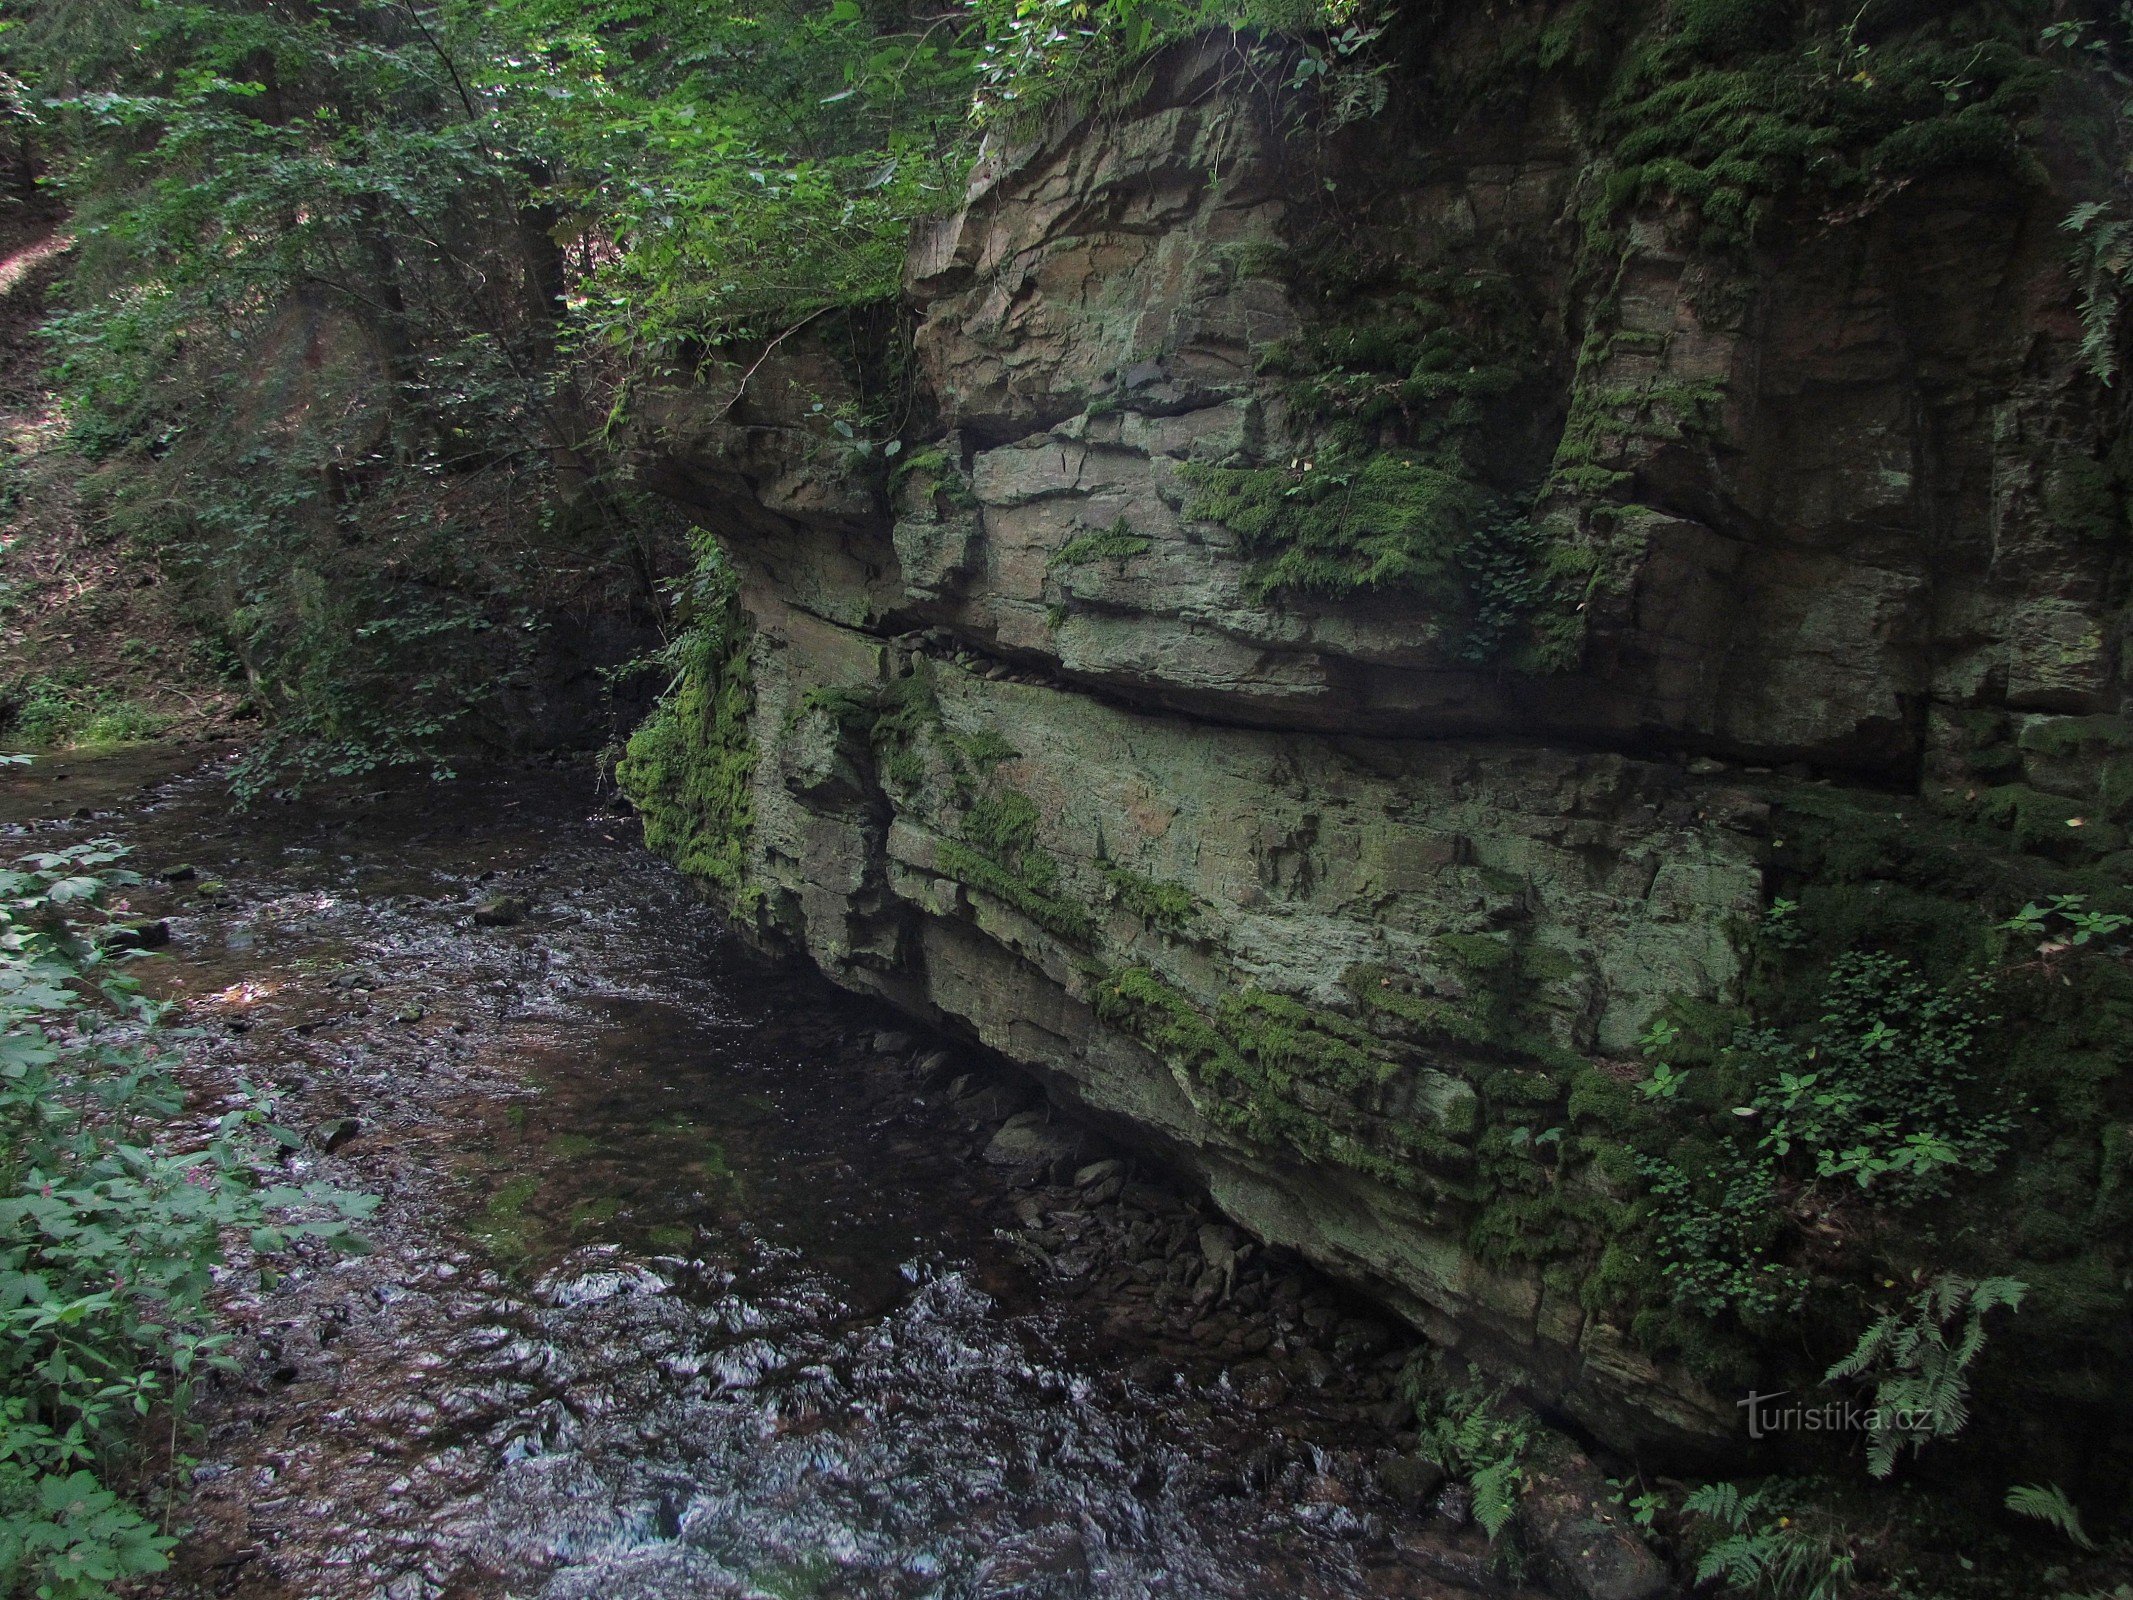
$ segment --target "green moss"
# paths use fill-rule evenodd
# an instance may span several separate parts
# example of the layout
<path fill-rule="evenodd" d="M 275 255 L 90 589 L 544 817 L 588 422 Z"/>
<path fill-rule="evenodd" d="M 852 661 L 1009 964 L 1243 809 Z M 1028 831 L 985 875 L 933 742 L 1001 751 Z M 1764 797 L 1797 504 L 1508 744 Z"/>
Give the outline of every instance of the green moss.
<path fill-rule="evenodd" d="M 934 446 L 905 455 L 891 471 L 888 487 L 891 504 L 911 506 L 930 501 L 934 512 L 975 510 L 978 504 L 967 477 L 942 446 Z"/>
<path fill-rule="evenodd" d="M 1063 897 L 1061 872 L 1054 857 L 1038 841 L 1039 814 L 1032 800 L 1016 789 L 1000 787 L 974 801 L 964 815 L 960 840 L 943 841 L 939 854 L 940 869 L 961 882 L 1009 904 L 1043 928 L 1084 944 L 1094 938 L 1095 920 L 1088 908 Z"/>
<path fill-rule="evenodd" d="M 625 1204 L 621 1197 L 610 1195 L 584 1197 L 574 1202 L 569 1215 L 569 1226 L 572 1231 L 589 1231 L 602 1229 L 621 1215 Z"/>
<path fill-rule="evenodd" d="M 507 1181 L 492 1193 L 468 1231 L 501 1267 L 515 1271 L 533 1255 L 543 1230 L 539 1220 L 528 1214 L 530 1205 L 541 1190 L 540 1178 L 527 1174 Z"/>
<path fill-rule="evenodd" d="M 933 741 L 945 741 L 946 736 L 931 662 L 922 656 L 915 659 L 907 673 L 883 686 L 877 693 L 871 730 L 880 776 L 892 788 L 907 794 L 917 791 L 924 783 L 928 770 L 923 748 Z"/>
<path fill-rule="evenodd" d="M 684 873 L 715 888 L 736 915 L 749 913 L 760 895 L 749 882 L 748 855 L 754 815 L 750 785 L 756 754 L 750 728 L 754 699 L 749 656 L 752 635 L 729 580 L 721 579 L 685 635 L 676 683 L 631 737 L 616 770 L 616 781 L 641 815 L 647 847 L 675 863 Z"/>
<path fill-rule="evenodd" d="M 1423 1162 L 1463 1164 L 1469 1157 L 1453 1140 L 1424 1127 L 1411 1127 L 1395 1138 L 1400 1154 L 1390 1153 L 1366 1135 L 1356 1114 L 1358 1104 L 1399 1070 L 1368 1032 L 1353 1022 L 1287 997 L 1253 989 L 1225 997 L 1212 1017 L 1143 967 L 1111 971 L 1097 985 L 1092 999 L 1100 1018 L 1141 1040 L 1194 1086 L 1197 1107 L 1215 1124 L 1255 1145 L 1347 1167 L 1410 1189 L 1431 1187 Z"/>
<path fill-rule="evenodd" d="M 955 747 L 981 775 L 988 775 L 998 765 L 1020 758 L 1020 753 L 996 730 L 987 728 L 970 733 L 950 736 Z"/>
<path fill-rule="evenodd" d="M 2054 757 L 2096 756 L 2106 751 L 2133 751 L 2133 721 L 2113 715 L 2038 718 L 2023 727 L 2016 742 L 2021 750 Z"/>
<path fill-rule="evenodd" d="M 1327 595 L 1386 588 L 1422 591 L 1449 608 L 1462 600 L 1455 556 L 1490 505 L 1478 486 L 1433 466 L 1413 452 L 1383 451 L 1357 459 L 1336 458 L 1307 468 L 1188 466 L 1185 474 L 1194 491 L 1186 514 L 1227 527 L 1253 565 L 1253 584 L 1263 594 L 1283 591 Z"/>
<path fill-rule="evenodd" d="M 2086 860 L 2125 848 L 2126 831 L 2103 818 L 2091 815 L 2092 808 L 2076 801 L 2018 784 L 2008 784 L 1981 791 L 1974 802 L 1975 814 L 1983 820 L 2010 833 L 2015 847 L 2065 860 Z"/>
<path fill-rule="evenodd" d="M 1868 160 L 1875 169 L 1890 176 L 1915 177 L 1949 169 L 1976 168 L 2022 171 L 2023 151 L 2010 120 L 1979 107 L 1970 107 L 1955 116 L 1911 123 L 1898 128 L 1875 146 Z"/>
<path fill-rule="evenodd" d="M 788 729 L 805 716 L 818 713 L 826 716 L 843 730 L 862 731 L 871 727 L 878 710 L 878 693 L 871 687 L 816 686 L 806 691 L 787 720 Z"/>
<path fill-rule="evenodd" d="M 1178 884 L 1160 882 L 1107 861 L 1097 864 L 1116 903 L 1153 928 L 1172 933 L 1183 932 L 1198 916 L 1198 903 L 1190 891 Z"/>
<path fill-rule="evenodd" d="M 1678 44 L 1683 51 L 1699 60 L 1722 61 L 1775 49 L 1789 42 L 1797 24 L 1798 7 L 1789 0 L 1681 0 L 1676 9 Z"/>
<path fill-rule="evenodd" d="M 2030 52 L 2035 34 L 2011 23 L 1981 39 L 1962 21 L 1932 22 L 1867 43 L 1836 27 L 1815 38 L 1795 40 L 1797 9 L 1761 0 L 1695 0 L 1682 6 L 1675 39 L 1647 44 L 1627 57 L 1602 122 L 1616 137 L 1616 165 L 1588 219 L 1597 243 L 1623 210 L 1662 198 L 1695 215 L 1705 247 L 1728 249 L 1751 243 L 1787 196 L 1818 190 L 1824 197 L 1863 191 L 1874 179 L 1902 179 L 1951 168 L 1999 170 L 2027 180 L 2041 176 L 2022 151 L 2016 124 L 2040 102 L 2052 74 Z"/>
<path fill-rule="evenodd" d="M 1511 966 L 1516 954 L 1509 938 L 1501 935 L 1440 934 L 1434 945 L 1446 958 L 1471 971 L 1479 973 L 1499 972 Z"/>
<path fill-rule="evenodd" d="M 2078 539 L 2099 544 L 2123 542 L 2128 531 L 2126 484 L 2115 462 L 2108 463 L 2070 454 L 2057 456 L 2046 479 L 2044 493 L 2045 510 L 2054 527 Z"/>
<path fill-rule="evenodd" d="M 1122 517 L 1109 528 L 1077 536 L 1052 554 L 1047 565 L 1055 569 L 1085 565 L 1101 560 L 1112 560 L 1122 563 L 1149 550 L 1153 542 L 1147 536 L 1134 532 L 1128 522 Z"/>

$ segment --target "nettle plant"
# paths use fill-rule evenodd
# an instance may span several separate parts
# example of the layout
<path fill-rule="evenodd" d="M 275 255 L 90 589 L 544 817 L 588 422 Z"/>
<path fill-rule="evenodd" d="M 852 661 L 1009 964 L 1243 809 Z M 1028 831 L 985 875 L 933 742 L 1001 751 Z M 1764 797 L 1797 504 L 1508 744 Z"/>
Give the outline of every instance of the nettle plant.
<path fill-rule="evenodd" d="M 119 867 L 124 848 L 106 840 L 28 856 L 0 873 L 0 1591 L 62 1598 L 104 1595 L 114 1581 L 163 1569 L 175 1540 L 116 1489 L 152 1417 L 177 1425 L 203 1368 L 227 1362 L 210 1290 L 236 1239 L 263 1255 L 309 1240 L 328 1247 L 353 1245 L 348 1228 L 373 1202 L 328 1187 L 280 1182 L 280 1156 L 300 1141 L 271 1122 L 267 1105 L 247 1092 L 224 1097 L 219 1115 L 190 1118 L 162 1005 L 145 996 L 107 932 L 118 924 L 107 898 L 136 878 Z"/>

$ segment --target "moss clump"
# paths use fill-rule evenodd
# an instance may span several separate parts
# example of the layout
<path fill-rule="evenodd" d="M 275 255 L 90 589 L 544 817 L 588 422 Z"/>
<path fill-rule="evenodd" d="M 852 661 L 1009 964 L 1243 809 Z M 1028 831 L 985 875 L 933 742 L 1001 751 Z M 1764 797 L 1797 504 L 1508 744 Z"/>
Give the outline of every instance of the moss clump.
<path fill-rule="evenodd" d="M 681 637 L 675 684 L 631 737 L 616 770 L 616 780 L 642 818 L 646 847 L 674 862 L 684 873 L 714 887 L 737 915 L 751 911 L 759 894 L 750 884 L 747 861 L 754 814 L 750 785 L 756 755 L 751 729 L 754 697 L 749 658 L 752 635 L 729 575 L 715 566 L 700 585 L 696 614 Z"/>
<path fill-rule="evenodd" d="M 1616 137 L 1616 165 L 1589 220 L 1601 232 L 1626 208 L 1663 197 L 1698 218 L 1705 247 L 1724 249 L 1752 243 L 1782 198 L 1812 185 L 1827 195 L 1861 192 L 1877 177 L 1902 178 L 1963 165 L 2032 176 L 2017 125 L 2039 103 L 2052 74 L 2031 52 L 2035 29 L 1974 11 L 1870 41 L 1843 27 L 1797 40 L 1795 8 L 1756 0 L 1697 0 L 1682 7 L 1676 35 L 1648 42 L 1625 60 L 1601 122 Z"/>
<path fill-rule="evenodd" d="M 1789 0 L 1683 0 L 1677 10 L 1677 41 L 1682 52 L 1699 60 L 1722 61 L 1774 49 L 1789 42 L 1797 25 L 1798 7 Z"/>
<path fill-rule="evenodd" d="M 1383 451 L 1359 458 L 1339 458 L 1292 468 L 1191 466 L 1186 473 L 1195 493 L 1186 510 L 1196 519 L 1219 523 L 1237 536 L 1240 550 L 1254 563 L 1252 582 L 1261 595 L 1283 590 L 1334 596 L 1371 589 L 1417 589 L 1450 608 L 1460 601 L 1456 554 L 1491 505 L 1479 487 L 1406 451 Z"/>
<path fill-rule="evenodd" d="M 906 508 L 929 507 L 937 514 L 974 510 L 979 504 L 965 474 L 942 446 L 934 446 L 906 455 L 891 471 L 888 487 L 891 504 Z"/>
<path fill-rule="evenodd" d="M 1510 940 L 1502 935 L 1474 935 L 1453 933 L 1440 935 L 1435 942 L 1436 947 L 1446 958 L 1471 971 L 1479 973 L 1498 972 L 1511 966 L 1516 953 Z"/>
<path fill-rule="evenodd" d="M 2125 830 L 2107 820 L 2090 814 L 2092 808 L 2064 797 L 2016 783 L 1980 791 L 1974 804 L 1976 816 L 2008 831 L 2016 848 L 2067 861 L 2091 860 L 2125 848 Z"/>
<path fill-rule="evenodd" d="M 1074 942 L 1087 943 L 1093 938 L 1096 924 L 1089 909 L 1062 896 L 1062 876 L 1056 860 L 1038 841 L 1039 814 L 1033 802 L 1019 790 L 1002 787 L 975 800 L 964 815 L 960 840 L 943 841 L 939 854 L 941 869 L 959 881 L 1007 903 L 1039 925 Z"/>
<path fill-rule="evenodd" d="M 1225 996 L 1210 1014 L 1143 967 L 1108 972 L 1095 988 L 1094 1005 L 1101 1018 L 1137 1038 L 1169 1063 L 1194 1093 L 1196 1105 L 1214 1124 L 1259 1147 L 1285 1149 L 1303 1159 L 1345 1166 L 1397 1187 L 1447 1193 L 1474 1159 L 1460 1141 L 1474 1132 L 1473 1110 L 1462 1103 L 1452 1118 L 1428 1114 L 1387 1123 L 1371 1110 L 1403 1068 L 1369 1030 L 1347 1018 L 1289 997 L 1252 989 Z"/>
<path fill-rule="evenodd" d="M 875 695 L 875 714 L 870 733 L 878 753 L 878 767 L 883 780 L 898 791 L 915 792 L 925 781 L 927 766 L 922 747 L 927 741 L 946 737 L 932 665 L 924 656 L 914 660 L 908 673 L 883 686 Z"/>
<path fill-rule="evenodd" d="M 818 713 L 826 716 L 842 730 L 857 731 L 869 728 L 877 713 L 878 695 L 871 687 L 817 686 L 806 691 L 787 720 L 788 729 L 805 716 Z"/>
<path fill-rule="evenodd" d="M 1081 566 L 1104 560 L 1123 562 L 1152 549 L 1152 539 L 1134 531 L 1126 520 L 1122 517 L 1109 528 L 1077 536 L 1052 554 L 1047 565 L 1055 569 Z"/>
<path fill-rule="evenodd" d="M 2080 540 L 2098 544 L 2123 543 L 2129 531 L 2126 468 L 2123 458 L 2130 446 L 2122 440 L 2104 462 L 2065 452 L 2055 459 L 2044 483 L 2044 506 L 2054 527 Z"/>
<path fill-rule="evenodd" d="M 1264 351 L 1259 370 L 1286 381 L 1287 399 L 1309 434 L 1286 462 L 1241 460 L 1187 465 L 1187 516 L 1227 527 L 1248 564 L 1247 584 L 1258 597 L 1309 596 L 1336 599 L 1367 593 L 1409 593 L 1425 600 L 1447 652 L 1477 664 L 1498 659 L 1525 670 L 1548 670 L 1562 662 L 1532 646 L 1538 623 L 1561 600 L 1546 543 L 1524 514 L 1553 439 L 1534 351 L 1546 345 L 1517 274 L 1485 268 L 1416 267 L 1396 257 L 1358 257 L 1347 235 L 1330 232 L 1297 252 L 1297 279 L 1319 298 L 1322 313 L 1305 331 Z"/>
<path fill-rule="evenodd" d="M 471 1235 L 500 1267 L 511 1273 L 521 1269 L 534 1254 L 546 1229 L 542 1221 L 528 1212 L 541 1189 L 541 1179 L 528 1174 L 509 1180 L 494 1191 L 468 1228 Z"/>
<path fill-rule="evenodd" d="M 1170 933 L 1183 932 L 1198 916 L 1198 902 L 1189 890 L 1178 884 L 1160 882 L 1108 861 L 1101 861 L 1099 868 L 1117 904 L 1153 928 Z"/>
<path fill-rule="evenodd" d="M 951 735 L 951 743 L 980 775 L 989 775 L 994 768 L 1006 762 L 1019 759 L 1020 752 L 995 730 L 988 728 L 971 733 Z"/>

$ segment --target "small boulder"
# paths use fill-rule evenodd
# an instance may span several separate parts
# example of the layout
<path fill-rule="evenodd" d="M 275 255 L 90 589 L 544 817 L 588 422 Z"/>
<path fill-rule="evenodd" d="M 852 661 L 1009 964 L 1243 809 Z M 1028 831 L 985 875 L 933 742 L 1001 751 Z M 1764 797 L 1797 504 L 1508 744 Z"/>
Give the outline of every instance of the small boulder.
<path fill-rule="evenodd" d="M 351 1115 L 324 1120 L 310 1131 L 310 1142 L 323 1153 L 332 1154 L 356 1136 L 362 1129 L 361 1120 Z"/>
<path fill-rule="evenodd" d="M 1201 1254 L 1207 1263 L 1207 1282 L 1213 1285 L 1225 1297 L 1234 1286 L 1236 1270 L 1242 1256 L 1238 1236 L 1232 1229 L 1219 1225 L 1203 1225 L 1198 1231 L 1197 1240 Z"/>
<path fill-rule="evenodd" d="M 1656 1555 L 1639 1538 L 1596 1467 L 1566 1440 L 1551 1439 L 1529 1460 L 1516 1514 L 1524 1545 L 1539 1561 L 1554 1593 L 1582 1600 L 1665 1600 L 1680 1593 Z"/>
<path fill-rule="evenodd" d="M 508 927 L 522 922 L 527 914 L 526 902 L 517 896 L 503 895 L 486 900 L 473 914 L 473 924 L 479 927 Z"/>
<path fill-rule="evenodd" d="M 1072 1124 L 1048 1121 L 1043 1111 L 1025 1111 L 1009 1118 L 986 1146 L 982 1157 L 990 1165 L 1045 1172 L 1059 1178 L 1071 1173 L 1085 1156 L 1087 1135 Z"/>
<path fill-rule="evenodd" d="M 1033 1093 L 1026 1088 L 1000 1080 L 966 1075 L 948 1085 L 946 1093 L 956 1113 L 971 1123 L 986 1123 L 1012 1117 L 1029 1105 Z"/>
<path fill-rule="evenodd" d="M 1232 1383 L 1242 1403 L 1256 1411 L 1270 1410 L 1280 1405 L 1289 1397 L 1289 1383 L 1271 1363 L 1261 1360 L 1245 1363 L 1232 1372 Z"/>
<path fill-rule="evenodd" d="M 1438 1464 L 1416 1455 L 1399 1455 L 1384 1463 L 1379 1472 L 1380 1480 L 1389 1496 L 1403 1504 L 1419 1508 L 1429 1506 L 1445 1487 L 1449 1475 Z"/>
<path fill-rule="evenodd" d="M 1293 1368 L 1300 1381 L 1312 1389 L 1322 1389 L 1337 1377 L 1338 1369 L 1330 1358 L 1315 1348 L 1306 1347 L 1294 1357 Z"/>
<path fill-rule="evenodd" d="M 1362 1317 L 1340 1321 L 1335 1330 L 1333 1347 L 1335 1356 L 1348 1365 L 1359 1365 L 1389 1350 L 1394 1342 L 1393 1331 L 1382 1323 Z"/>
<path fill-rule="evenodd" d="M 100 941 L 106 950 L 115 951 L 147 950 L 167 945 L 170 937 L 168 923 L 159 919 L 134 918 L 107 925 L 103 930 Z"/>
<path fill-rule="evenodd" d="M 194 880 L 197 875 L 195 867 L 190 864 L 181 863 L 163 868 L 155 875 L 164 882 L 175 883 Z"/>
<path fill-rule="evenodd" d="M 900 1055 L 912 1048 L 914 1042 L 911 1035 L 905 1032 L 893 1030 L 880 1030 L 872 1036 L 871 1047 L 876 1053 L 884 1055 Z"/>

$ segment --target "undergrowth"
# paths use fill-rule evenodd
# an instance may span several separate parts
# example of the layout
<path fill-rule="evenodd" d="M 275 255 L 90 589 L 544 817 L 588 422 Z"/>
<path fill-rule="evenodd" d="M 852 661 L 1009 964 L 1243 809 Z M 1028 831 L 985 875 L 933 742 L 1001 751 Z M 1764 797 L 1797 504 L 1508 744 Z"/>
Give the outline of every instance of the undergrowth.
<path fill-rule="evenodd" d="M 354 1244 L 347 1228 L 372 1202 L 322 1186 L 291 1187 L 279 1178 L 280 1155 L 298 1139 L 270 1122 L 266 1102 L 242 1093 L 217 1115 L 194 1113 L 176 1076 L 176 1036 L 107 942 L 109 892 L 135 880 L 118 865 L 124 850 L 104 841 L 28 855 L 0 874 L 0 1327 L 0 1591 L 76 1600 L 106 1595 L 116 1583 L 165 1568 L 174 1530 L 134 1496 L 145 1429 L 176 1429 L 202 1375 L 227 1359 L 211 1291 L 235 1235 L 257 1255 Z"/>

